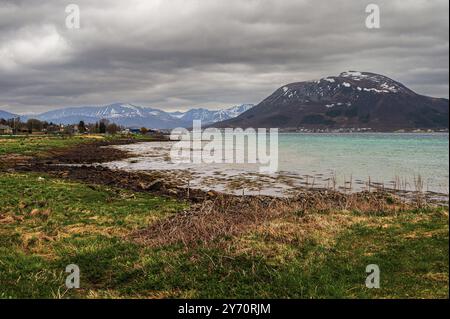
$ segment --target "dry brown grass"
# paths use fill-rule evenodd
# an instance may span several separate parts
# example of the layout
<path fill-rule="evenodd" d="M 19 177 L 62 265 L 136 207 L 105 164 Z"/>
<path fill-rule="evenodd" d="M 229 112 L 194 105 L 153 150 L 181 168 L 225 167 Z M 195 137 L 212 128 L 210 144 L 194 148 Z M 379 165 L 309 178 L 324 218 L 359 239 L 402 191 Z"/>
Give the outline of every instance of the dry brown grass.
<path fill-rule="evenodd" d="M 247 229 L 253 225 L 258 225 L 270 218 L 278 216 L 284 212 L 282 201 L 267 198 L 224 196 L 220 195 L 212 199 L 208 199 L 199 204 L 194 204 L 190 210 L 156 222 L 146 229 L 132 234 L 132 238 L 147 245 L 156 246 L 181 242 L 186 245 L 194 243 L 198 241 L 205 242 L 210 242 L 220 236 L 236 235 Z"/>
<path fill-rule="evenodd" d="M 233 238 L 231 244 L 222 246 L 230 257 L 242 255 L 257 257 L 263 257 L 267 260 L 268 264 L 278 265 L 287 264 L 298 257 L 299 252 L 298 247 L 302 247 L 306 242 L 314 242 L 324 247 L 332 247 L 339 233 L 345 229 L 350 225 L 357 222 L 360 218 L 347 212 L 337 212 L 339 213 L 324 214 L 310 213 L 301 217 L 294 215 L 287 216 L 283 218 L 278 218 L 258 226 L 242 236 Z M 303 261 L 308 262 L 305 255 Z M 313 256 L 317 259 L 319 255 Z"/>
<path fill-rule="evenodd" d="M 307 232 L 314 228 L 326 228 L 332 230 L 337 229 L 336 225 L 327 225 L 325 221 L 320 219 L 319 215 L 313 216 L 308 213 L 315 212 L 328 213 L 337 211 L 384 212 L 394 213 L 405 208 L 405 204 L 401 205 L 388 194 L 379 192 L 366 192 L 355 194 L 343 194 L 338 192 L 322 191 L 303 192 L 294 198 L 276 198 L 260 196 L 236 196 L 221 194 L 215 194 L 198 204 L 193 204 L 190 210 L 155 222 L 145 229 L 132 233 L 130 237 L 137 242 L 150 246 L 161 246 L 178 243 L 188 246 L 199 244 L 208 244 L 221 237 L 238 235 L 260 227 L 266 227 L 266 235 L 283 241 L 296 240 L 301 240 L 302 233 Z M 345 218 L 337 217 L 333 222 L 345 224 Z M 278 220 L 277 225 L 272 222 Z"/>

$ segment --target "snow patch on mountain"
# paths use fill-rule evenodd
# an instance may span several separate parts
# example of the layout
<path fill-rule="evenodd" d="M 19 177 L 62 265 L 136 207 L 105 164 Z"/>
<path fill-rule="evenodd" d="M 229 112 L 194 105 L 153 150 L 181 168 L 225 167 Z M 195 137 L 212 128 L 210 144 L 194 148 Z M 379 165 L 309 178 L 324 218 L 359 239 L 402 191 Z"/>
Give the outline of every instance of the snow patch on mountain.
<path fill-rule="evenodd" d="M 210 124 L 219 122 L 234 118 L 251 109 L 255 105 L 251 104 L 241 104 L 243 105 L 234 106 L 229 108 L 217 110 L 210 110 L 202 108 L 192 109 L 186 112 L 178 112 L 170 113 L 173 117 L 192 124 L 192 121 L 197 120 L 201 120 L 203 124 Z"/>

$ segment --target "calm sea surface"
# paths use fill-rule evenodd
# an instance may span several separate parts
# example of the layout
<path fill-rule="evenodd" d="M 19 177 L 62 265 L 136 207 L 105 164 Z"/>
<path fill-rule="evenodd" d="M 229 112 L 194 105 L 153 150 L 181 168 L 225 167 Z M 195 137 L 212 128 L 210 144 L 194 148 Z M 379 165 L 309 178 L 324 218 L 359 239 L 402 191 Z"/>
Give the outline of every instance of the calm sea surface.
<path fill-rule="evenodd" d="M 116 147 L 136 154 L 134 158 L 105 164 L 111 168 L 146 171 L 166 171 L 175 174 L 166 178 L 172 179 L 179 178 L 176 171 L 189 172 L 191 185 L 201 188 L 242 192 L 242 187 L 257 194 L 283 195 L 287 191 L 294 190 L 298 187 L 329 187 L 353 191 L 366 190 L 370 187 L 376 186 L 404 190 L 418 190 L 416 185 L 421 184 L 421 190 L 436 192 L 449 196 L 449 135 L 445 133 L 422 134 L 402 133 L 298 134 L 284 133 L 279 135 L 278 160 L 278 173 L 269 175 L 255 174 L 259 169 L 256 165 L 228 164 L 197 164 L 193 163 L 177 164 L 170 160 L 170 151 L 175 142 L 152 142 L 118 146 Z M 248 179 L 250 183 L 233 190 L 236 179 Z"/>
<path fill-rule="evenodd" d="M 422 134 L 402 133 L 353 133 L 349 134 L 279 134 L 279 166 L 281 171 L 294 172 L 302 174 L 329 174 L 334 172 L 339 179 L 350 179 L 367 181 L 369 177 L 374 181 L 387 184 L 398 179 L 406 180 L 410 184 L 414 184 L 414 178 L 420 175 L 424 181 L 424 190 L 428 189 L 434 191 L 448 193 L 449 183 L 449 135 L 445 133 Z"/>

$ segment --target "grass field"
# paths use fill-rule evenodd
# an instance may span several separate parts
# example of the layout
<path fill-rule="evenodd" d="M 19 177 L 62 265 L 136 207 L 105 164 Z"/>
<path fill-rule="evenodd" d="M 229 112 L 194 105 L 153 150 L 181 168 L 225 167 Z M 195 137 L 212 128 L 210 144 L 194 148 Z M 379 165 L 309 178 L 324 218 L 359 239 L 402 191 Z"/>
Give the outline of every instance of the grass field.
<path fill-rule="evenodd" d="M 394 213 L 384 212 L 363 213 L 356 211 L 301 212 L 295 211 L 252 228 L 240 235 L 222 237 L 208 244 L 198 243 L 186 246 L 181 243 L 151 247 L 134 241 L 129 235 L 157 221 L 189 209 L 189 203 L 111 187 L 86 184 L 64 180 L 37 173 L 0 173 L 0 298 L 339 298 L 448 298 L 449 229 L 447 208 L 420 209 Z M 24 141 L 26 147 L 8 146 L 8 151 L 18 149 L 23 153 L 44 150 L 48 147 L 70 145 L 80 142 L 76 139 L 70 141 L 48 140 L 35 149 L 34 142 Z M 65 286 L 65 267 L 70 264 L 79 265 L 81 272 L 81 287 L 77 290 L 67 290 Z M 381 289 L 369 289 L 365 287 L 366 267 L 369 263 L 379 265 L 381 272 Z"/>
<path fill-rule="evenodd" d="M 76 145 L 80 143 L 86 142 L 90 140 L 90 139 L 79 137 L 61 137 L 57 136 L 53 137 L 41 136 L 30 136 L 32 137 L 20 136 L 10 137 L 4 136 L 0 136 L 0 155 L 9 154 L 11 153 L 23 155 L 34 155 L 51 149 L 68 147 Z"/>
<path fill-rule="evenodd" d="M 10 154 L 31 155 L 35 156 L 48 150 L 65 148 L 75 146 L 81 143 L 85 143 L 89 142 L 102 140 L 103 141 L 112 141 L 121 137 L 117 136 L 99 135 L 63 136 L 0 136 L 0 155 Z M 131 138 L 138 140 L 147 141 L 153 138 L 149 136 L 133 135 Z"/>

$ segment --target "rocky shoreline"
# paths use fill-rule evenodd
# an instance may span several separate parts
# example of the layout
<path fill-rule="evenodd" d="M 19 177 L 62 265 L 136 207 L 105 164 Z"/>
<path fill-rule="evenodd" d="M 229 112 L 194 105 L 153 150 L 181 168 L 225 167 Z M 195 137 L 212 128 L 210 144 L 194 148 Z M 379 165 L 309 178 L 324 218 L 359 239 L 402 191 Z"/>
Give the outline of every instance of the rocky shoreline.
<path fill-rule="evenodd" d="M 127 189 L 135 191 L 147 192 L 197 203 L 220 197 L 232 199 L 237 198 L 248 198 L 273 199 L 279 201 L 289 201 L 294 202 L 300 198 L 319 198 L 323 201 L 335 201 L 336 198 L 341 198 L 335 204 L 340 207 L 343 198 L 361 200 L 374 199 L 398 203 L 402 205 L 421 205 L 427 204 L 440 205 L 445 204 L 441 201 L 433 200 L 434 194 L 423 193 L 419 196 L 413 192 L 402 193 L 378 189 L 374 191 L 366 191 L 350 193 L 324 188 L 310 188 L 306 187 L 299 189 L 288 198 L 248 193 L 235 194 L 211 190 L 200 189 L 191 185 L 183 172 L 175 174 L 169 171 L 129 171 L 105 167 L 101 164 L 133 158 L 135 155 L 114 146 L 134 144 L 141 142 L 130 139 L 120 139 L 112 141 L 97 141 L 83 144 L 65 149 L 51 150 L 44 155 L 32 157 L 31 156 L 9 155 L 1 157 L 2 166 L 0 171 L 11 172 L 38 172 L 61 178 L 80 181 L 93 185 L 103 185 Z M 158 142 L 168 142 L 164 138 Z"/>

